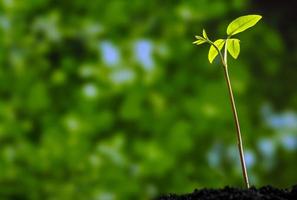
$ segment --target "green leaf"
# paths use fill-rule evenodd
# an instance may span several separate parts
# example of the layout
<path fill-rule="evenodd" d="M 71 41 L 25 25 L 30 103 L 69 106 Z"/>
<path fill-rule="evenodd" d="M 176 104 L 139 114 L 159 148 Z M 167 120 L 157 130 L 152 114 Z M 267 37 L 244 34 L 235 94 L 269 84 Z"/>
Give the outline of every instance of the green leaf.
<path fill-rule="evenodd" d="M 240 40 L 238 39 L 228 39 L 226 45 L 227 43 L 227 48 L 229 53 L 230 53 L 233 58 L 237 59 L 238 56 L 240 52 Z"/>
<path fill-rule="evenodd" d="M 206 41 L 206 39 L 200 36 L 195 36 L 195 37 L 197 40 L 192 43 L 198 45 L 205 43 Z"/>
<path fill-rule="evenodd" d="M 215 58 L 218 54 L 218 52 L 216 48 L 212 45 L 211 44 L 209 51 L 208 58 L 210 63 L 212 63 Z M 219 39 L 215 41 L 214 44 L 220 51 L 223 47 L 225 43 L 225 40 L 223 39 Z"/>
<path fill-rule="evenodd" d="M 198 39 L 205 40 L 203 37 L 199 36 L 196 35 L 195 38 Z"/>
<path fill-rule="evenodd" d="M 204 38 L 207 39 L 208 39 L 208 37 L 205 30 L 203 28 L 203 33 L 202 33 Z"/>
<path fill-rule="evenodd" d="M 247 15 L 238 18 L 234 20 L 228 25 L 227 30 L 227 34 L 230 35 L 234 35 L 238 33 L 242 32 L 251 27 L 255 25 L 262 17 L 263 16 L 257 15 Z"/>
<path fill-rule="evenodd" d="M 195 40 L 197 41 L 193 42 L 193 44 L 197 44 L 198 45 L 202 44 L 206 42 L 205 40 Z"/>

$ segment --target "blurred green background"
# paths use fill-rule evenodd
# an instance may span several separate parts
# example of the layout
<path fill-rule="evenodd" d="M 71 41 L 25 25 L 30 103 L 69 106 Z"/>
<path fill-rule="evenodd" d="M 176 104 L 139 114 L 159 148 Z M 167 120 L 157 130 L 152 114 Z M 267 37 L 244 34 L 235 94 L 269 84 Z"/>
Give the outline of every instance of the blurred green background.
<path fill-rule="evenodd" d="M 207 59 L 208 47 L 193 46 L 194 36 L 201 34 L 202 28 L 206 29 L 211 39 L 223 38 L 228 23 L 239 16 L 254 13 L 263 15 L 263 19 L 253 29 L 238 35 L 241 40 L 241 54 L 238 60 L 229 59 L 230 73 L 240 118 L 246 152 L 246 159 L 250 178 L 253 185 L 259 186 L 270 184 L 280 187 L 288 187 L 297 183 L 296 163 L 297 159 L 297 67 L 296 16 L 292 0 L 281 4 L 275 0 L 252 1 L 244 0 L 189 0 L 185 1 L 131 0 L 58 1 L 50 0 L 1 0 L 0 15 L 0 199 L 37 200 L 41 199 L 58 200 L 78 199 L 99 200 L 147 200 L 167 192 L 185 193 L 197 188 L 207 187 L 242 186 L 241 170 L 237 150 L 235 132 L 231 110 L 223 75 L 219 60 L 210 66 Z"/>

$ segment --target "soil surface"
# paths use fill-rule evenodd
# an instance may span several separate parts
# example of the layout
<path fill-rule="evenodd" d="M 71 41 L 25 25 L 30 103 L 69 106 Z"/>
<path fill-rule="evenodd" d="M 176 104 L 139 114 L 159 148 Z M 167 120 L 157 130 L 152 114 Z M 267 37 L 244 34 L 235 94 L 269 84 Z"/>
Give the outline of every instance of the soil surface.
<path fill-rule="evenodd" d="M 281 189 L 275 188 L 271 186 L 265 186 L 258 189 L 252 186 L 250 189 L 243 189 L 228 187 L 223 188 L 225 189 L 202 189 L 198 190 L 196 189 L 193 193 L 181 195 L 172 194 L 164 195 L 155 200 L 297 200 L 297 185 L 296 185 L 289 189 Z"/>

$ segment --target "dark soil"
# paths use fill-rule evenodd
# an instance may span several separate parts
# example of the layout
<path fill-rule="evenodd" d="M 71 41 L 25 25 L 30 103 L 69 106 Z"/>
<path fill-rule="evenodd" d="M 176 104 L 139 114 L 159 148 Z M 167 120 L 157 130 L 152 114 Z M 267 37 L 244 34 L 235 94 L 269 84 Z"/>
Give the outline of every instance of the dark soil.
<path fill-rule="evenodd" d="M 227 187 L 223 189 L 206 189 L 194 190 L 194 192 L 189 194 L 179 195 L 172 194 L 161 196 L 156 200 L 297 200 L 297 185 L 296 185 L 289 189 L 280 189 L 269 186 L 262 187 L 258 189 L 252 186 L 250 189 L 243 189 Z"/>

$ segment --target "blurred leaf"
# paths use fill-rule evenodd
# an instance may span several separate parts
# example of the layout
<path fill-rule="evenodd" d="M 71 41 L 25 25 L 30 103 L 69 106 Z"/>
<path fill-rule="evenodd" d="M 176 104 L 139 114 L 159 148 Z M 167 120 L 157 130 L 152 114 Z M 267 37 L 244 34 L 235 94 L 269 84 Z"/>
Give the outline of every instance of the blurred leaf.
<path fill-rule="evenodd" d="M 233 120 L 221 72 L 205 65 L 204 55 L 189 44 L 189 34 L 202 29 L 201 24 L 208 24 L 208 31 L 193 39 L 194 44 L 206 44 L 205 36 L 221 28 L 230 13 L 243 13 L 248 9 L 246 0 L 222 1 L 193 0 L 183 1 L 160 1 L 155 0 L 107 1 L 66 1 L 32 0 L 25 1 L 1 0 L 0 26 L 0 199 L 13 199 L 36 200 L 40 199 L 75 200 L 95 199 L 104 200 L 148 200 L 168 191 L 186 193 L 197 187 L 230 185 L 240 185 L 242 181 L 237 163 L 228 159 L 227 147 L 234 145 Z M 294 123 L 294 114 L 284 118 L 280 115 L 275 116 L 263 108 L 263 102 L 280 109 L 285 108 L 294 113 L 297 107 L 296 82 L 296 71 L 292 67 L 295 63 L 295 20 L 285 20 L 287 27 L 285 37 L 270 26 L 262 26 L 244 35 L 246 58 L 237 62 L 238 66 L 232 70 L 234 89 L 239 97 L 238 107 L 247 146 L 255 149 L 254 153 L 257 160 L 264 158 L 252 168 L 255 184 L 269 183 L 285 186 L 296 182 L 296 151 L 278 151 L 283 131 L 280 127 L 277 134 L 263 123 L 270 120 L 279 126 L 289 121 Z M 259 137 L 266 133 L 276 151 L 267 158 L 257 146 Z M 219 158 L 215 169 L 210 166 L 209 152 L 213 152 Z M 277 178 L 268 176 L 278 171 L 283 166 L 287 167 L 286 173 L 280 174 Z M 286 16 L 279 14 L 269 18 L 272 25 L 281 22 L 276 20 Z M 295 8 L 291 5 L 283 3 L 280 8 Z M 270 149 L 264 145 L 264 153 Z M 273 76 L 274 84 L 269 82 Z M 289 48 L 285 48 L 287 44 L 292 44 Z M 272 77 L 271 70 L 275 72 Z"/>

